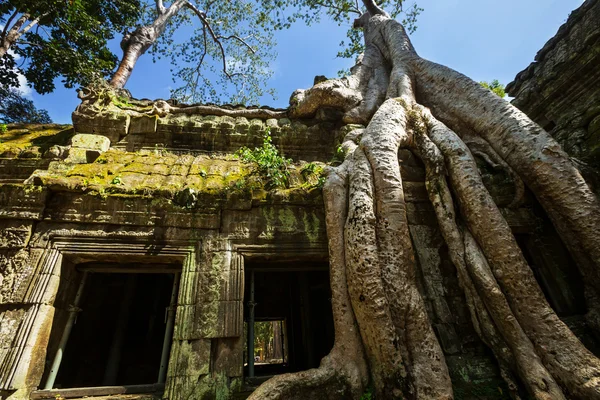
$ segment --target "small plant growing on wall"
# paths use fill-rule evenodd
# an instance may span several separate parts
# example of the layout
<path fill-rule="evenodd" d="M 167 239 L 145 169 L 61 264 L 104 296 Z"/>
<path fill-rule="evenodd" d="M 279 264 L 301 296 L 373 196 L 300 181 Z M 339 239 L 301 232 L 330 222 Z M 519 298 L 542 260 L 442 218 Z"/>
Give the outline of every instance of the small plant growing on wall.
<path fill-rule="evenodd" d="M 243 147 L 235 153 L 242 161 L 250 163 L 256 163 L 258 174 L 266 179 L 265 185 L 267 188 L 286 187 L 289 179 L 289 173 L 288 166 L 293 160 L 287 159 L 280 154 L 278 150 L 272 142 L 272 139 L 269 128 L 265 132 L 262 146 L 251 149 Z"/>

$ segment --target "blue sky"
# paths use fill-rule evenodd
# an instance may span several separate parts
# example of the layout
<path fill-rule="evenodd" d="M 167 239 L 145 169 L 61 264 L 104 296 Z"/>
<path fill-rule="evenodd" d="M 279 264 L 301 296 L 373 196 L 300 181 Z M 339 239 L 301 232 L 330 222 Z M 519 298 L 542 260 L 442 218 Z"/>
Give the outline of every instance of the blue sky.
<path fill-rule="evenodd" d="M 535 54 L 566 20 L 570 12 L 582 4 L 583 0 L 418 0 L 418 4 L 426 10 L 419 16 L 417 31 L 410 36 L 417 51 L 423 57 L 455 69 L 478 81 L 497 79 L 506 84 L 533 61 Z M 321 24 L 308 27 L 297 24 L 290 30 L 278 32 L 277 60 L 270 66 L 275 72 L 269 84 L 277 90 L 278 99 L 263 98 L 262 103 L 277 107 L 286 107 L 291 93 L 298 88 L 309 88 L 317 74 L 335 78 L 338 70 L 349 67 L 352 61 L 335 58 L 340 41 L 344 38 L 346 28 L 324 20 Z M 173 85 L 167 63 L 154 64 L 150 55 L 144 55 L 140 59 L 126 87 L 137 98 L 169 98 L 169 88 Z M 71 113 L 79 103 L 75 90 L 68 90 L 58 84 L 54 93 L 41 96 L 36 93 L 31 94 L 37 107 L 47 109 L 54 122 L 69 123 Z M 120 50 L 115 40 L 113 51 L 120 56 Z"/>

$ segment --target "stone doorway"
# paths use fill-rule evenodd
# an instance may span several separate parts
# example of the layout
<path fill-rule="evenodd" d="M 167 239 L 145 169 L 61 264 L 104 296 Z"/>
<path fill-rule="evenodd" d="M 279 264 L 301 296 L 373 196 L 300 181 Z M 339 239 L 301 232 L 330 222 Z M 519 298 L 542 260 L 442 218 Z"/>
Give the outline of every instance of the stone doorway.
<path fill-rule="evenodd" d="M 61 280 L 54 304 L 56 310 L 49 342 L 41 390 L 33 394 L 32 398 L 43 398 L 47 395 L 59 395 L 65 397 L 110 394 L 117 394 L 112 388 L 121 387 L 123 393 L 162 392 L 164 388 L 175 317 L 181 264 L 90 263 L 75 265 L 66 262 L 61 271 Z M 65 339 L 65 331 L 70 330 Z"/>
<path fill-rule="evenodd" d="M 245 307 L 245 337 L 244 374 L 251 382 L 255 380 L 261 381 L 265 378 L 276 374 L 299 371 L 317 367 L 322 357 L 328 354 L 333 345 L 334 336 L 329 275 L 327 263 L 303 263 L 290 262 L 283 264 L 274 263 L 246 264 L 244 301 Z M 281 358 L 275 357 L 270 361 L 261 356 L 263 338 L 258 338 L 257 333 L 264 331 L 264 324 L 270 324 L 274 353 L 281 351 Z M 251 332 L 250 324 L 254 324 L 254 332 Z M 256 339 L 251 343 L 250 335 Z M 255 362 L 258 355 L 260 362 Z M 282 344 L 276 347 L 277 342 Z"/>

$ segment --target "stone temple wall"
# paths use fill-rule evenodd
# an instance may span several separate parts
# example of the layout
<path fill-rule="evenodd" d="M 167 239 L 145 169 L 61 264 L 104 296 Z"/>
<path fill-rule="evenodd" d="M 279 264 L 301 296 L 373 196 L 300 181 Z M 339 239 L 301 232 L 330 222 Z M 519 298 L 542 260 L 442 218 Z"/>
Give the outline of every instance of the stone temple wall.
<path fill-rule="evenodd" d="M 577 159 L 586 179 L 593 185 L 597 193 L 600 193 L 600 180 L 598 179 L 600 171 L 600 0 L 586 0 L 582 6 L 572 12 L 567 21 L 536 55 L 535 60 L 524 70 L 517 75 L 514 81 L 507 85 L 507 93 L 514 98 L 513 103 L 556 138 L 570 156 Z"/>
<path fill-rule="evenodd" d="M 246 390 L 243 369 L 244 265 L 266 261 L 324 263 L 328 257 L 320 174 L 325 164 L 334 161 L 337 146 L 352 126 L 344 126 L 337 111 L 322 109 L 310 120 L 290 120 L 283 109 L 175 105 L 162 101 L 140 101 L 105 93 L 88 96 L 73 114 L 74 126 L 12 126 L 0 138 L 0 399 L 28 399 L 47 375 L 58 331 L 64 326 L 64 305 L 56 298 L 60 287 L 75 289 L 81 277 L 75 266 L 87 263 L 114 263 L 117 269 L 126 259 L 129 264 L 176 263 L 181 266 L 181 279 L 166 383 L 160 394 L 170 399 L 226 399 Z M 400 157 L 410 231 L 419 264 L 421 291 L 427 303 L 429 315 L 449 364 L 457 399 L 492 399 L 509 398 L 494 359 L 473 330 L 464 297 L 425 190 L 423 164 L 409 151 L 400 151 Z M 567 315 L 578 314 L 577 295 L 572 288 L 561 284 L 569 270 L 558 239 L 531 197 L 519 208 L 509 208 L 515 189 L 510 177 L 480 162 L 485 182 L 538 270 L 536 274 L 556 309 Z M 266 130 L 284 155 L 293 159 L 288 189 L 271 188 L 253 165 L 242 162 L 233 155 L 242 146 L 261 146 Z"/>

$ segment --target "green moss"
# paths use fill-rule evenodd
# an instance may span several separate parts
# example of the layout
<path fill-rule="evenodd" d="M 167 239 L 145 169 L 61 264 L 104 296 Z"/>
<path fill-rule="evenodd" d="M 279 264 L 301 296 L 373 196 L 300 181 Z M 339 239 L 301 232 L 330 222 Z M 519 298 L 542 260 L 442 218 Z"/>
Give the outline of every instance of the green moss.
<path fill-rule="evenodd" d="M 201 376 L 198 380 L 197 384 L 193 386 L 193 393 L 189 393 L 186 398 L 191 398 L 201 400 L 227 400 L 231 399 L 233 394 L 240 391 L 242 386 L 242 380 L 239 378 L 229 378 L 224 373 L 220 372 Z"/>
<path fill-rule="evenodd" d="M 320 221 L 318 217 L 312 212 L 308 211 L 304 211 L 303 216 L 304 231 L 310 243 L 318 242 L 319 237 L 320 225 Z"/>
<path fill-rule="evenodd" d="M 49 186 L 56 191 L 62 190 L 87 192 L 104 198 L 120 194 L 127 194 L 139 197 L 162 197 L 180 207 L 191 210 L 211 204 L 220 207 L 232 198 L 270 203 L 292 202 L 301 204 L 318 202 L 321 204 L 319 184 L 319 177 L 323 169 L 322 165 L 312 164 L 301 169 L 289 166 L 294 171 L 293 188 L 267 190 L 264 178 L 256 173 L 253 165 L 244 163 L 237 159 L 229 159 L 225 156 L 217 157 L 166 154 L 150 152 L 127 152 L 111 148 L 92 163 L 84 164 L 71 164 L 60 161 L 52 161 L 47 171 L 37 171 L 34 176 L 36 184 L 43 186 Z M 284 225 L 292 228 L 290 216 L 282 216 Z"/>
<path fill-rule="evenodd" d="M 373 400 L 374 398 L 374 390 L 373 386 L 370 385 L 361 396 L 360 400 Z"/>
<path fill-rule="evenodd" d="M 54 124 L 46 125 L 38 125 L 32 124 L 30 125 L 18 125 L 12 126 L 4 132 L 0 132 L 0 157 L 17 157 L 26 151 L 32 154 L 41 155 L 49 148 L 54 145 L 66 145 L 75 132 L 70 125 L 58 125 Z"/>
<path fill-rule="evenodd" d="M 140 112 L 144 112 L 152 110 L 152 105 L 144 106 L 131 102 L 131 99 L 125 96 L 115 93 L 115 91 L 110 88 L 105 88 L 104 92 L 108 97 L 113 105 L 121 109 L 129 109 L 133 108 Z"/>
<path fill-rule="evenodd" d="M 287 209 L 280 209 L 278 213 L 278 217 L 280 228 L 282 232 L 295 232 L 297 228 L 297 221 L 296 216 L 291 210 L 286 208 Z"/>
<path fill-rule="evenodd" d="M 400 98 L 395 98 L 394 100 L 400 104 L 403 108 L 407 109 L 409 108 L 408 105 L 404 99 L 399 97 Z"/>

